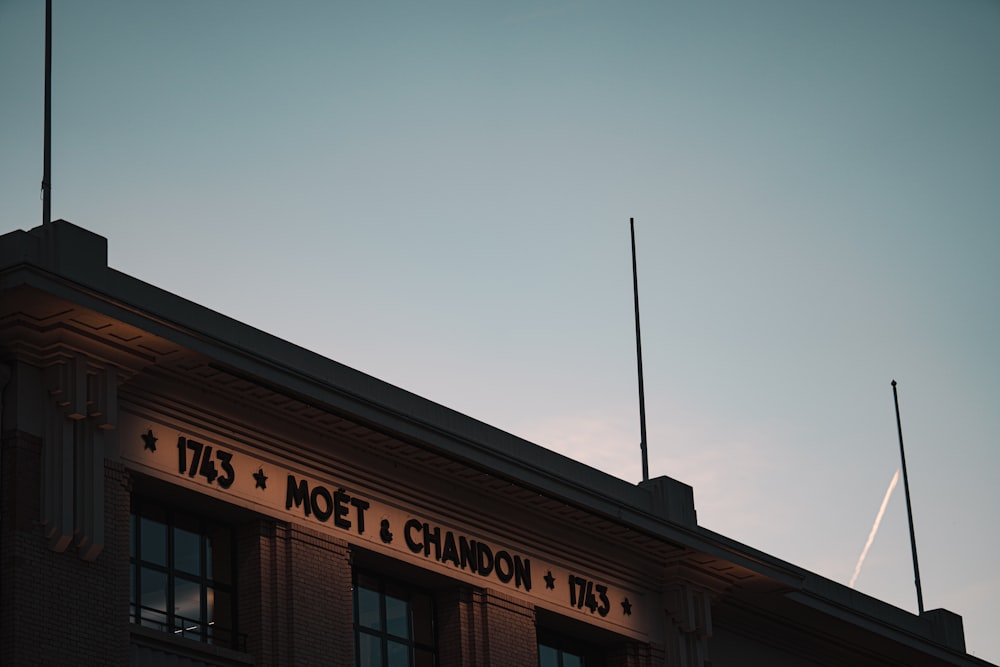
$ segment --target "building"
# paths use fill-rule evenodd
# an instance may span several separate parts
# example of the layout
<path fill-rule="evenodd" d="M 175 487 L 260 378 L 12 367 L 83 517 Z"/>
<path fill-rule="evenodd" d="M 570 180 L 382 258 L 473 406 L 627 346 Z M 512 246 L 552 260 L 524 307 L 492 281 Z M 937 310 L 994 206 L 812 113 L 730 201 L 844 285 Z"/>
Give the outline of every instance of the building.
<path fill-rule="evenodd" d="M 14 665 L 379 665 L 527 667 L 727 667 L 735 665 L 987 665 L 965 653 L 961 617 L 941 609 L 915 616 L 705 529 L 697 524 L 692 488 L 664 476 L 634 486 L 208 310 L 107 267 L 107 240 L 62 220 L 0 237 L 0 419 L 0 663 Z"/>

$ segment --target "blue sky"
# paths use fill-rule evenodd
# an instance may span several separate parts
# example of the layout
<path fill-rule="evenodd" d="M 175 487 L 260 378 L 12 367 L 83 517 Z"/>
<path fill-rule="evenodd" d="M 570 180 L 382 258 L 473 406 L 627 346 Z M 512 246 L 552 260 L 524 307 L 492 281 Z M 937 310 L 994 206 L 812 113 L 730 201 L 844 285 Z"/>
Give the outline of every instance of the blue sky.
<path fill-rule="evenodd" d="M 113 267 L 632 482 L 640 479 L 628 219 L 636 217 L 651 470 L 693 484 L 701 525 L 847 584 L 899 459 L 890 380 L 899 383 L 925 603 L 963 614 L 969 652 L 1000 663 L 997 573 L 1000 441 L 1000 4 L 986 0 L 413 3 L 55 0 L 53 213 L 108 237 Z M 0 219 L 5 229 L 32 228 L 40 222 L 43 3 L 4 0 L 0 4 Z M 857 583 L 857 589 L 911 611 L 916 608 L 903 497 L 899 486 Z"/>

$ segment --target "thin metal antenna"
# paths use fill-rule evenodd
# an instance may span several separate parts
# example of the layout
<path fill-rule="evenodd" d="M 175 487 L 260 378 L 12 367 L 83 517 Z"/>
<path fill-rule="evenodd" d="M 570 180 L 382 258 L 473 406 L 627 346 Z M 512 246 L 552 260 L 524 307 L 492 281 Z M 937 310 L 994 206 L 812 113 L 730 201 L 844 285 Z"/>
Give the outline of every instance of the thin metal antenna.
<path fill-rule="evenodd" d="M 896 381 L 892 379 L 891 383 L 893 390 L 901 459 L 901 464 L 909 527 L 915 583 L 918 605 L 918 611 L 922 616 L 924 609 L 918 562 L 913 519 L 910 497 L 900 416 Z"/>
<path fill-rule="evenodd" d="M 51 82 L 52 60 L 52 0 L 46 0 L 45 31 L 45 62 L 44 85 L 44 105 L 43 174 L 41 186 L 43 204 L 42 209 L 42 224 L 48 224 L 51 220 Z"/>
<path fill-rule="evenodd" d="M 636 256 L 634 218 L 630 218 L 634 300 L 637 360 L 641 439 L 642 469 L 642 478 L 644 482 L 649 480 L 645 408 L 640 329 L 639 301 Z"/>

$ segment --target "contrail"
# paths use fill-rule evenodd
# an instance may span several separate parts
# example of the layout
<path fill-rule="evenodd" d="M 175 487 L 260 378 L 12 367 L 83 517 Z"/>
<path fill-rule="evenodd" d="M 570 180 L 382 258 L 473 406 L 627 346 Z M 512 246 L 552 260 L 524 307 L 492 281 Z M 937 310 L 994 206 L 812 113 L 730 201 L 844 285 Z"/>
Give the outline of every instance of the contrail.
<path fill-rule="evenodd" d="M 878 530 L 892 493 L 899 480 L 901 470 L 897 468 L 884 497 L 865 545 L 860 556 L 849 584 L 849 587 L 853 588 L 862 568 L 864 562 Z"/>

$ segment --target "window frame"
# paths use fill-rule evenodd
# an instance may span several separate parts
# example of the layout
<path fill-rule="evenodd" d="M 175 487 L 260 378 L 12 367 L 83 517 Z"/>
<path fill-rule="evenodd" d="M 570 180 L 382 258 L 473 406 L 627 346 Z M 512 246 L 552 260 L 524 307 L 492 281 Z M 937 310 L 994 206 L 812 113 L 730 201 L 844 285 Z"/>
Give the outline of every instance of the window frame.
<path fill-rule="evenodd" d="M 389 643 L 406 645 L 409 657 L 408 666 L 416 665 L 418 651 L 428 656 L 432 665 L 438 665 L 438 630 L 436 614 L 436 600 L 432 591 L 413 586 L 397 580 L 367 571 L 355 571 L 352 576 L 353 629 L 356 667 L 361 667 L 362 654 L 361 645 L 363 637 L 375 638 L 379 645 L 381 658 L 378 667 L 389 667 Z M 390 632 L 386 597 L 406 602 L 407 637 Z M 362 623 L 360 597 L 359 592 L 361 588 L 378 594 L 379 625 L 377 629 Z M 418 639 L 414 621 L 414 608 L 413 601 L 415 597 L 425 597 L 430 617 L 428 630 L 431 643 Z"/>
<path fill-rule="evenodd" d="M 237 610 L 235 527 L 225 522 L 214 520 L 156 500 L 133 496 L 130 509 L 129 577 L 130 581 L 129 618 L 131 623 L 192 640 L 229 648 L 240 649 L 241 637 L 238 631 Z M 165 550 L 165 564 L 158 561 L 153 554 L 143 553 L 143 520 L 163 525 L 166 531 Z M 165 576 L 164 610 L 142 606 L 143 575 L 148 572 Z M 178 529 L 198 537 L 197 573 L 178 565 L 176 547 Z M 198 619 L 177 614 L 177 594 L 178 582 L 196 585 L 198 592 Z M 219 549 L 219 545 L 212 544 L 221 538 L 225 543 L 223 554 L 210 555 L 210 549 Z M 220 614 L 220 597 L 228 597 L 227 608 Z M 220 617 L 229 619 L 231 627 L 217 621 Z"/>
<path fill-rule="evenodd" d="M 567 667 L 564 659 L 566 655 L 578 658 L 580 667 L 603 667 L 606 663 L 607 658 L 601 646 L 576 638 L 578 637 L 553 632 L 539 628 L 537 635 L 538 658 L 537 664 L 541 667 L 542 663 L 542 647 L 557 651 L 557 667 Z"/>

